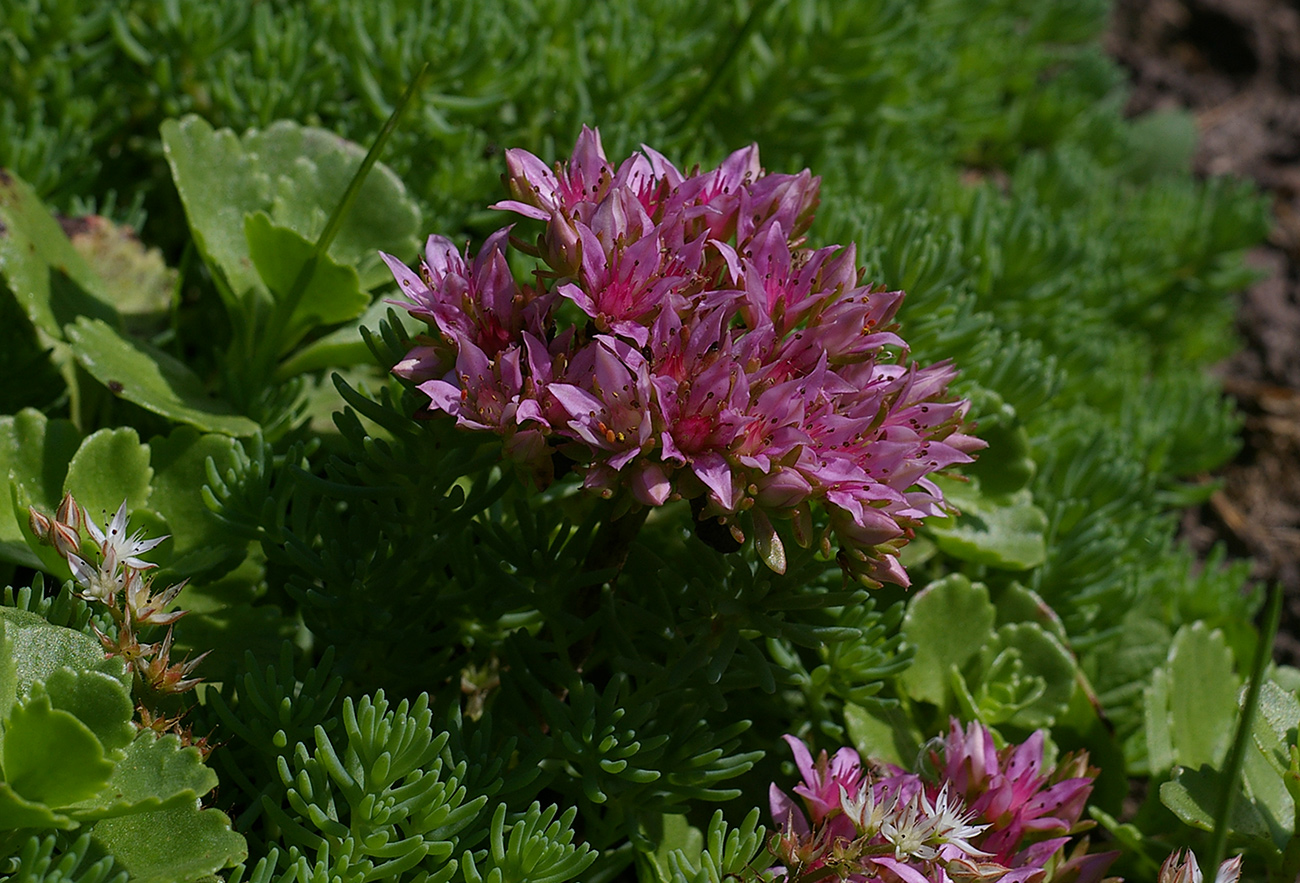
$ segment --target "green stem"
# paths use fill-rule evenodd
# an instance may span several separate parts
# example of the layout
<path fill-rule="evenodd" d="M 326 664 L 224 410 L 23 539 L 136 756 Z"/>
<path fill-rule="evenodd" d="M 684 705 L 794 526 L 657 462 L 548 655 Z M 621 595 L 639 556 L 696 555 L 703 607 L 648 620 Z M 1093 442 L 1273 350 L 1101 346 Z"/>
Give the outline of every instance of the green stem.
<path fill-rule="evenodd" d="M 1201 870 L 1206 880 L 1213 880 L 1224 857 L 1231 816 L 1236 802 L 1237 784 L 1241 776 L 1248 742 L 1252 738 L 1253 726 L 1266 667 L 1272 656 L 1272 649 L 1280 620 L 1282 604 L 1282 593 L 1279 585 L 1275 584 L 1271 587 L 1263 627 L 1255 653 L 1248 687 L 1234 739 L 1225 766 L 1225 790 L 1216 815 L 1210 850 Z"/>
<path fill-rule="evenodd" d="M 763 15 L 772 4 L 773 0 L 755 0 L 753 5 L 742 27 L 735 32 L 727 48 L 714 68 L 708 80 L 694 98 L 683 105 L 683 109 L 691 108 L 683 128 L 687 133 L 694 132 L 707 109 L 709 100 L 726 72 L 733 63 L 745 41 L 756 28 Z"/>
<path fill-rule="evenodd" d="M 305 294 L 318 265 L 327 252 L 358 196 L 366 178 L 379 158 L 383 148 L 417 93 L 428 79 L 429 69 L 426 62 L 407 88 L 367 153 L 326 223 L 314 246 L 312 253 L 301 269 L 284 297 L 276 301 L 266 325 L 266 332 L 259 342 L 253 362 L 251 375 L 261 383 L 269 377 L 272 364 L 279 355 L 280 342 L 292 316 Z"/>

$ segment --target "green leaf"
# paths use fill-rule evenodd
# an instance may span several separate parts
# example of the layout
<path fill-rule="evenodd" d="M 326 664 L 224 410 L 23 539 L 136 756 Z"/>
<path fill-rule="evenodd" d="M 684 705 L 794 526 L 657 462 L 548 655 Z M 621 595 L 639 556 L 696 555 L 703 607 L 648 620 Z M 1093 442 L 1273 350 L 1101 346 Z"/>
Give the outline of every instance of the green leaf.
<path fill-rule="evenodd" d="M 684 858 L 697 865 L 704 848 L 704 834 L 700 829 L 692 825 L 684 815 L 662 815 L 647 816 L 640 834 L 655 846 L 655 850 L 644 857 L 655 865 L 660 879 L 671 879 L 668 873 L 670 853 L 679 849 Z"/>
<path fill-rule="evenodd" d="M 1172 779 L 1160 787 L 1160 801 L 1185 823 L 1202 830 L 1209 831 L 1213 828 L 1215 811 L 1224 795 L 1223 775 L 1210 767 L 1204 766 L 1195 770 L 1179 767 L 1174 768 Z M 1239 793 L 1230 822 L 1231 830 L 1243 836 L 1267 843 L 1272 840 L 1268 826 L 1252 802 Z"/>
<path fill-rule="evenodd" d="M 908 716 L 895 707 L 876 707 L 868 708 L 846 702 L 844 709 L 846 727 L 852 744 L 863 756 L 881 760 L 901 766 L 909 766 L 916 757 L 923 740 L 919 731 Z"/>
<path fill-rule="evenodd" d="M 68 464 L 81 442 L 81 434 L 70 421 L 59 419 L 51 420 L 37 410 L 28 408 L 13 416 L 0 416 L 0 481 L 5 482 L 5 492 L 0 494 L 0 557 L 30 567 L 44 569 L 66 577 L 69 572 L 51 548 L 46 556 L 29 546 L 26 505 L 35 505 L 47 515 L 53 514 L 59 502 Z M 13 483 L 21 504 L 15 501 L 8 482 Z"/>
<path fill-rule="evenodd" d="M 1252 732 L 1254 740 L 1280 777 L 1290 768 L 1290 746 L 1296 744 L 1297 730 L 1300 726 L 1300 702 L 1294 694 L 1271 680 L 1267 680 L 1261 685 L 1257 720 Z"/>
<path fill-rule="evenodd" d="M 56 812 L 41 802 L 26 799 L 20 795 L 6 782 L 0 780 L 0 830 L 8 830 L 20 828 L 53 828 L 68 829 L 77 827 L 77 823 L 68 816 Z"/>
<path fill-rule="evenodd" d="M 59 225 L 25 182 L 6 171 L 0 171 L 0 275 L 8 284 L 34 325 L 56 340 L 63 339 L 63 326 L 78 316 L 93 316 L 120 328 L 122 320 L 111 304 L 111 296 L 97 274 L 75 249 Z"/>
<path fill-rule="evenodd" d="M 132 883 L 175 883 L 198 880 L 242 861 L 247 857 L 247 846 L 242 836 L 231 830 L 229 818 L 218 809 L 200 810 L 190 801 L 186 805 L 106 819 L 97 823 L 93 831 L 93 840 L 114 857 L 116 866 L 129 872 Z"/>
<path fill-rule="evenodd" d="M 10 646 L 15 665 L 15 681 L 18 694 L 29 691 L 34 683 L 46 681 L 56 671 L 65 666 L 76 671 L 109 671 L 102 648 L 96 640 L 79 631 L 51 624 L 37 614 L 16 608 L 0 607 L 0 617 L 5 620 L 5 635 Z"/>
<path fill-rule="evenodd" d="M 248 155 L 237 136 L 227 128 L 215 132 L 207 122 L 196 116 L 188 116 L 179 121 L 167 120 L 161 126 L 163 148 L 188 219 L 193 240 L 209 266 L 222 275 L 236 303 L 261 292 L 265 299 L 270 300 L 248 254 L 243 224 L 245 215 L 264 206 L 269 199 L 270 182 L 266 173 L 257 168 L 256 157 Z"/>
<path fill-rule="evenodd" d="M 1189 768 L 1222 763 L 1230 742 L 1237 709 L 1238 680 L 1233 671 L 1233 656 L 1221 632 L 1209 630 L 1201 621 L 1180 629 L 1174 638 L 1164 668 L 1167 673 L 1167 696 L 1163 697 L 1154 692 L 1147 698 L 1151 715 L 1166 715 L 1173 763 Z M 1159 768 L 1153 765 L 1152 774 L 1159 772 Z"/>
<path fill-rule="evenodd" d="M 365 150 L 329 132 L 279 120 L 263 131 L 252 130 L 241 139 L 228 129 L 215 131 L 200 117 L 188 116 L 162 125 L 164 148 L 196 242 L 207 261 L 226 275 L 235 298 L 243 299 L 249 291 L 267 294 L 250 257 L 244 227 L 246 215 L 265 211 L 274 225 L 292 230 L 313 243 L 365 155 Z M 368 290 L 391 279 L 376 252 L 411 254 L 419 244 L 420 214 L 401 181 L 387 167 L 377 164 L 362 186 L 361 193 L 327 253 L 340 265 L 356 267 L 362 288 Z"/>
<path fill-rule="evenodd" d="M 980 683 L 979 693 L 991 698 L 1001 690 L 1021 698 L 1006 709 L 1010 714 L 999 712 L 988 714 L 986 719 L 1006 722 L 1025 728 L 1049 727 L 1067 708 L 1076 687 L 1077 666 L 1070 654 L 1058 639 L 1036 623 L 1024 622 L 1005 625 L 998 629 L 994 640 L 981 651 L 982 673 L 992 673 L 995 668 L 995 659 L 1010 651 L 1019 664 L 1007 671 L 1008 677 L 999 687 Z"/>
<path fill-rule="evenodd" d="M 1036 592 L 1018 582 L 1012 582 L 997 593 L 995 604 L 997 611 L 997 621 L 999 625 L 1018 622 L 1033 622 L 1038 624 L 1064 644 L 1069 642 L 1064 625 L 1056 611 Z"/>
<path fill-rule="evenodd" d="M 988 443 L 988 447 L 978 453 L 975 462 L 962 467 L 963 474 L 977 479 L 984 494 L 991 496 L 1009 495 L 1024 488 L 1036 474 L 1036 464 L 1033 458 L 1028 433 L 1011 406 L 1001 403 L 1001 398 L 986 391 L 984 396 L 994 398 L 994 402 L 986 402 L 986 407 L 996 405 L 992 413 L 985 413 L 977 420 L 977 436 Z"/>
<path fill-rule="evenodd" d="M 279 120 L 261 132 L 250 132 L 244 139 L 244 147 L 258 158 L 259 167 L 273 182 L 269 212 L 275 224 L 291 228 L 314 243 L 328 219 L 329 211 L 339 202 L 366 154 L 365 148 L 340 138 L 336 133 Z M 366 291 L 391 280 L 391 275 L 377 254 L 380 250 L 401 255 L 413 253 L 418 246 L 421 223 L 420 211 L 399 177 L 382 163 L 374 164 L 328 252 L 338 263 L 356 268 Z"/>
<path fill-rule="evenodd" d="M 209 395 L 197 375 L 176 359 L 144 343 L 127 339 L 101 321 L 82 318 L 66 329 L 78 360 L 97 380 L 123 397 L 148 410 L 174 421 L 194 426 L 202 430 L 240 437 L 252 435 L 261 428 L 256 422 L 239 414 L 228 404 Z"/>
<path fill-rule="evenodd" d="M 204 765 L 199 750 L 183 746 L 175 734 L 159 736 L 145 729 L 128 747 L 124 758 L 118 761 L 106 786 L 91 798 L 68 808 L 69 815 L 80 821 L 109 818 L 130 814 L 182 806 L 194 806 L 196 800 L 217 785 L 217 773 Z"/>
<path fill-rule="evenodd" d="M 18 680 L 13 642 L 9 639 L 6 619 L 0 616 L 0 720 L 6 719 L 18 695 Z M 3 727 L 0 725 L 0 750 L 3 745 Z"/>
<path fill-rule="evenodd" d="M 150 439 L 151 463 L 155 470 L 149 504 L 165 520 L 172 539 L 172 558 L 164 563 L 169 572 L 187 577 L 220 564 L 234 567 L 246 552 L 246 542 L 230 537 L 221 523 L 203 502 L 200 490 L 207 481 L 206 463 L 210 458 L 219 474 L 224 474 L 238 462 L 240 443 L 228 436 L 214 433 L 202 434 L 191 426 L 176 427 L 167 437 L 157 436 Z"/>
<path fill-rule="evenodd" d="M 912 697 L 933 703 L 945 710 L 949 705 L 950 669 L 961 667 L 977 653 L 991 637 L 996 611 L 983 584 L 973 584 L 963 575 L 953 574 L 929 585 L 914 596 L 909 603 L 901 629 L 907 641 L 916 648 L 913 664 L 900 675 L 901 682 Z"/>
<path fill-rule="evenodd" d="M 130 745 L 137 732 L 131 722 L 134 708 L 128 689 L 116 678 L 102 671 L 79 671 L 65 666 L 52 672 L 43 683 L 54 708 L 69 712 L 92 731 L 106 752 L 110 753 Z"/>
<path fill-rule="evenodd" d="M 1174 766 L 1176 759 L 1173 743 L 1171 723 L 1169 712 L 1170 692 L 1170 676 L 1168 670 L 1162 667 L 1155 670 L 1150 685 L 1144 690 L 1144 728 L 1148 762 L 1148 771 L 1153 775 L 1162 774 Z"/>
<path fill-rule="evenodd" d="M 91 729 L 69 712 L 53 708 L 49 697 L 40 686 L 34 688 L 26 701 L 19 700 L 13 707 L 6 722 L 3 750 L 4 779 L 21 798 L 58 808 L 86 799 L 102 788 L 113 772 L 114 766 L 104 755 L 104 749 Z"/>
<path fill-rule="evenodd" d="M 954 480 L 940 480 L 946 499 L 958 508 L 960 514 L 946 519 L 932 519 L 927 522 L 928 531 L 942 551 L 961 560 L 1006 570 L 1025 570 L 1042 564 L 1046 559 L 1046 532 L 1048 524 L 1045 513 L 1033 504 L 1031 492 L 1026 489 L 1004 497 L 982 496 L 978 481 L 972 477 L 966 486 Z"/>
<path fill-rule="evenodd" d="M 337 263 L 327 255 L 315 263 L 310 279 L 289 320 L 288 327 L 282 330 L 281 352 L 286 351 L 314 326 L 343 323 L 361 315 L 370 304 L 370 297 L 363 292 L 355 268 Z M 292 229 L 274 225 L 266 213 L 257 212 L 246 216 L 244 227 L 251 259 L 277 301 L 289 294 L 300 273 L 314 256 L 314 243 Z"/>
<path fill-rule="evenodd" d="M 93 520 L 102 527 L 125 500 L 129 511 L 145 507 L 150 494 L 150 482 L 153 472 L 149 464 L 150 450 L 148 445 L 142 444 L 136 431 L 130 428 L 106 429 L 97 431 L 84 439 L 69 464 L 63 487 L 64 493 L 71 492 Z"/>

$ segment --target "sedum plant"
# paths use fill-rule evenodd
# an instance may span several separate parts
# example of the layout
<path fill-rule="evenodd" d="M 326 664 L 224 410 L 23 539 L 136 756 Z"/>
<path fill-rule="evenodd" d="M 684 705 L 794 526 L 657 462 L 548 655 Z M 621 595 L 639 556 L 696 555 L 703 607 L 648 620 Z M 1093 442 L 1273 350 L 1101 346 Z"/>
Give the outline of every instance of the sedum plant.
<path fill-rule="evenodd" d="M 789 521 L 801 546 L 838 541 L 840 564 L 869 585 L 908 582 L 897 553 L 924 517 L 944 512 L 941 492 L 930 474 L 965 461 L 983 444 L 961 431 L 967 404 L 945 400 L 951 367 L 910 365 L 892 320 L 902 294 L 862 285 L 853 249 L 801 247 L 819 191 L 812 176 L 763 175 L 755 148 L 735 152 L 717 169 L 685 176 L 651 148 L 614 167 L 604 155 L 598 132 L 584 128 L 570 162 L 552 171 L 526 151 L 506 151 L 512 199 L 497 205 L 546 223 L 535 248 L 545 264 L 531 286 L 514 283 L 505 249 L 509 226 L 490 236 L 473 263 L 456 255 L 449 239 L 431 237 L 418 275 L 389 257 L 410 312 L 431 329 L 393 370 L 429 397 L 429 410 L 455 416 L 458 427 L 500 434 L 506 454 L 543 490 L 552 483 L 558 459 L 581 478 L 583 488 L 636 510 L 686 499 L 707 541 L 728 552 L 750 532 L 769 568 L 783 573 L 787 555 L 772 518 Z M 819 541 L 814 531 L 813 502 L 830 528 Z"/>
<path fill-rule="evenodd" d="M 1229 766 L 1245 662 L 1262 642 L 1246 562 L 1202 561 L 1175 542 L 1178 513 L 1214 491 L 1209 474 L 1235 452 L 1238 420 L 1203 368 L 1232 350 L 1232 295 L 1252 274 L 1240 259 L 1267 231 L 1259 199 L 1233 181 L 1196 181 L 1187 173 L 1195 126 L 1177 113 L 1125 120 L 1122 74 L 1098 50 L 1107 4 L 959 0 L 411 4 L 405 0 L 257 4 L 19 0 L 0 9 L 0 577 L 7 611 L 47 637 L 75 640 L 122 727 L 104 729 L 54 672 L 14 695 L 17 732 L 45 713 L 79 746 L 82 790 L 127 775 L 120 752 L 170 757 L 183 782 L 159 774 L 137 814 L 100 818 L 44 782 L 29 757 L 1 758 L 6 784 L 43 809 L 7 831 L 0 875 L 16 879 L 718 881 L 802 868 L 805 876 L 1100 875 L 1102 860 L 1054 841 L 1099 822 L 1121 853 L 1107 873 L 1154 880 L 1170 852 L 1197 849 L 1214 827 L 1242 854 L 1242 879 L 1285 878 L 1295 853 L 1289 752 L 1298 680 L 1273 670 L 1239 777 Z M 845 786 L 859 822 L 869 802 L 892 826 L 846 830 L 840 795 L 762 820 L 768 784 L 803 777 L 821 751 L 856 750 L 865 790 Z M 1063 810 L 985 818 L 1003 783 L 959 788 L 945 758 L 978 756 L 1024 791 L 1055 768 L 1072 797 Z M 83 547 L 59 502 L 71 491 L 84 509 Z M 1231 781 L 1243 782 L 1229 825 L 1218 820 Z M 169 728 L 215 747 L 205 764 Z M 1192 879 L 1195 863 L 1171 859 L 1164 877 Z M 156 850 L 161 831 L 186 839 L 187 849 Z M 822 823 L 844 834 L 813 844 L 804 836 Z M 36 644 L 10 643 L 19 670 Z"/>

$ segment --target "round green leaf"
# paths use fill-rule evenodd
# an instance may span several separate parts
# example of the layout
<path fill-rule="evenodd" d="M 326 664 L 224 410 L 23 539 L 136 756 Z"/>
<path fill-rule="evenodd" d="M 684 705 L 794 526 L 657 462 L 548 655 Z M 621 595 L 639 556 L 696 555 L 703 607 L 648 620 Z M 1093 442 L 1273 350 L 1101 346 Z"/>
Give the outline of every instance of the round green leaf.
<path fill-rule="evenodd" d="M 954 666 L 960 668 L 980 650 L 991 637 L 996 611 L 983 584 L 970 582 L 964 575 L 954 574 L 930 584 L 911 599 L 903 622 L 902 631 L 908 643 L 916 648 L 912 665 L 899 676 L 910 696 L 947 708 L 949 699 L 950 671 Z"/>
<path fill-rule="evenodd" d="M 53 707 L 71 713 L 94 733 L 107 753 L 129 746 L 137 732 L 131 722 L 134 709 L 129 692 L 119 680 L 101 671 L 76 671 L 66 666 L 52 672 L 45 681 L 45 687 Z"/>
<path fill-rule="evenodd" d="M 1237 696 L 1239 681 L 1233 670 L 1234 658 L 1221 631 L 1208 629 L 1202 621 L 1179 629 L 1169 651 L 1166 667 L 1169 679 L 1166 711 L 1174 763 L 1189 767 L 1222 763 L 1230 741 L 1238 707 Z"/>
<path fill-rule="evenodd" d="M 263 131 L 251 130 L 242 139 L 229 130 L 215 130 L 198 116 L 191 116 L 162 124 L 164 148 L 195 239 L 208 264 L 221 269 L 237 299 L 251 290 L 265 294 L 265 287 L 250 259 L 244 228 L 246 215 L 265 211 L 275 226 L 291 229 L 313 244 L 364 158 L 365 150 L 328 131 L 306 127 L 290 121 L 278 121 Z M 376 164 L 364 182 L 359 195 L 328 252 L 340 265 L 356 267 L 365 291 L 391 279 L 377 253 L 410 254 L 417 246 L 421 215 L 399 178 L 382 164 Z"/>
<path fill-rule="evenodd" d="M 249 260 L 243 226 L 245 215 L 264 206 L 269 199 L 269 181 L 266 175 L 255 170 L 255 159 L 247 155 L 237 136 L 227 129 L 216 131 L 204 120 L 196 116 L 189 116 L 179 121 L 168 120 L 160 127 L 164 151 L 189 222 L 191 235 L 208 265 L 222 274 L 236 299 L 242 299 L 251 291 L 265 291 L 256 271 Z"/>
<path fill-rule="evenodd" d="M 216 786 L 218 780 L 215 772 L 203 764 L 199 751 L 195 747 L 183 747 L 176 735 L 157 736 L 146 729 L 128 746 L 125 757 L 119 760 L 107 785 L 92 799 L 68 809 L 74 819 L 82 821 L 107 818 L 180 806 L 193 806 L 196 800 Z"/>
<path fill-rule="evenodd" d="M 1032 698 L 1021 704 L 1006 720 L 1026 728 L 1049 726 L 1068 706 L 1076 686 L 1077 667 L 1070 653 L 1056 638 L 1037 623 L 1023 622 L 1004 625 L 997 630 L 995 638 L 983 651 L 984 671 L 989 672 L 993 668 L 992 661 L 1009 650 L 1020 660 L 1019 678 L 1027 683 L 1030 677 L 1042 685 L 1032 688 Z M 1012 692 L 1019 692 L 1027 696 L 1031 692 L 1013 687 Z"/>
<path fill-rule="evenodd" d="M 171 356 L 144 343 L 127 339 L 101 321 L 82 317 L 66 328 L 78 361 L 98 380 L 124 398 L 146 409 L 176 422 L 191 425 L 203 430 L 239 437 L 252 435 L 261 428 L 256 422 L 239 414 L 228 404 L 209 395 L 197 375 Z"/>
<path fill-rule="evenodd" d="M 1038 566 L 1046 559 L 1046 533 L 1048 522 L 1044 512 L 1032 504 L 1032 496 L 1027 489 L 1005 497 L 984 496 L 977 479 L 971 478 L 967 486 L 955 481 L 941 481 L 946 498 L 958 508 L 960 515 L 944 519 L 932 519 L 927 522 L 928 531 L 942 551 L 958 559 L 1001 569 L 1023 570 Z"/>
<path fill-rule="evenodd" d="M 128 428 L 109 429 L 105 427 L 84 439 L 68 466 L 63 491 L 72 493 L 89 515 L 102 527 L 125 500 L 129 511 L 144 507 L 150 495 L 150 482 L 153 472 L 149 464 L 150 448 L 141 442 L 135 430 Z"/>
<path fill-rule="evenodd" d="M 202 434 L 192 427 L 184 426 L 175 428 L 167 437 L 157 436 L 150 439 L 151 461 L 154 471 L 150 507 L 164 518 L 172 538 L 172 559 L 164 564 L 170 572 L 187 575 L 235 555 L 242 555 L 246 543 L 230 537 L 214 514 L 203 503 L 201 489 L 207 481 L 205 462 L 210 458 L 220 474 L 237 463 L 240 442 L 227 436 L 214 433 Z"/>
<path fill-rule="evenodd" d="M 5 781 L 24 799 L 54 807 L 63 807 L 94 795 L 107 782 L 113 771 L 113 763 L 105 758 L 103 748 L 93 731 L 69 712 L 52 707 L 49 696 L 39 687 L 34 689 L 29 699 L 15 704 L 5 724 L 3 759 Z"/>
<path fill-rule="evenodd" d="M 257 165 L 274 183 L 269 213 L 275 224 L 292 228 L 314 244 L 334 206 L 338 203 L 365 156 L 367 150 L 326 130 L 302 126 L 291 121 L 278 121 L 261 131 L 250 132 L 244 139 L 245 148 L 256 156 Z M 401 255 L 411 253 L 417 248 L 421 222 L 419 210 L 399 177 L 380 162 L 372 168 L 328 252 L 340 264 L 356 267 L 366 291 L 392 278 L 378 255 L 379 250 Z"/>
<path fill-rule="evenodd" d="M 360 316 L 370 304 L 370 297 L 361 290 L 356 270 L 336 262 L 327 254 L 316 261 L 309 281 L 289 320 L 281 349 L 287 349 L 312 327 L 342 323 Z M 277 301 L 285 298 L 293 287 L 301 271 L 314 256 L 315 244 L 291 228 L 274 225 L 267 214 L 258 212 L 246 216 L 244 226 L 250 257 Z"/>
<path fill-rule="evenodd" d="M 107 819 L 96 823 L 93 833 L 94 841 L 114 857 L 116 866 L 128 871 L 133 883 L 174 883 L 200 879 L 243 861 L 247 856 L 247 847 L 243 837 L 230 829 L 230 818 L 218 809 L 200 810 L 191 802 L 184 805 Z"/>
<path fill-rule="evenodd" d="M 29 690 L 35 682 L 47 680 L 55 671 L 65 666 L 77 671 L 104 669 L 104 651 L 98 642 L 80 631 L 53 625 L 37 614 L 16 608 L 0 607 L 0 615 L 5 621 L 5 636 L 10 645 L 15 665 L 16 692 L 20 694 Z"/>

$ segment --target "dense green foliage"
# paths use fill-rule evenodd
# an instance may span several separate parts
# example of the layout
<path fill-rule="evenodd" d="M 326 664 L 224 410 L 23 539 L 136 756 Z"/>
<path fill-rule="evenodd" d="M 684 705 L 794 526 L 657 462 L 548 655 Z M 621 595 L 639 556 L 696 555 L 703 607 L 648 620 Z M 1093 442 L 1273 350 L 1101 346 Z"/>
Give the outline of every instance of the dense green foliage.
<path fill-rule="evenodd" d="M 1244 564 L 1199 563 L 1174 541 L 1178 510 L 1208 498 L 1211 472 L 1236 451 L 1237 418 L 1204 369 L 1233 350 L 1233 295 L 1251 279 L 1241 257 L 1266 231 L 1262 203 L 1241 183 L 1190 177 L 1193 126 L 1176 113 L 1125 121 L 1123 77 L 1096 42 L 1108 10 L 1098 1 L 860 0 L 423 3 L 13 0 L 0 14 L 0 373 L 0 580 L 21 587 L 5 603 L 90 635 L 91 617 L 68 593 L 41 601 L 39 570 L 65 581 L 67 566 L 30 536 L 25 507 L 52 512 L 69 489 L 95 514 L 128 500 L 133 527 L 173 536 L 154 556 L 169 577 L 190 579 L 176 643 L 210 655 L 189 725 L 219 745 L 208 762 L 222 785 L 206 802 L 227 811 L 249 854 L 230 880 L 591 880 L 700 881 L 742 871 L 764 844 L 753 809 L 788 771 L 782 733 L 907 763 L 953 716 L 982 719 L 1012 742 L 1043 726 L 1061 748 L 1087 747 L 1100 767 L 1098 818 L 1119 817 L 1126 776 L 1151 777 L 1140 830 L 1109 824 L 1131 849 L 1127 872 L 1150 875 L 1166 849 L 1195 838 L 1158 800 L 1176 768 L 1223 764 L 1240 680 L 1257 640 Z M 500 465 L 499 443 L 412 416 L 423 396 L 387 375 L 413 330 L 382 303 L 392 292 L 376 248 L 410 261 L 426 232 L 475 243 L 506 220 L 485 207 L 500 198 L 504 147 L 562 159 L 583 124 L 598 125 L 611 158 L 647 143 L 685 169 L 756 141 L 767 170 L 820 174 L 822 201 L 809 244 L 855 243 L 868 280 L 908 292 L 899 319 L 918 362 L 954 361 L 986 452 L 945 489 L 963 514 L 928 526 L 905 553 L 914 588 L 866 591 L 815 550 L 795 550 L 784 575 L 771 574 L 751 549 L 723 556 L 691 534 L 684 505 L 655 511 L 632 542 L 604 504 L 564 481 L 536 494 Z M 106 880 L 137 867 L 112 824 L 86 815 L 81 829 L 25 822 L 3 845 L 15 880 Z M 332 243 L 316 245 L 362 156 L 425 61 L 431 72 Z M 69 217 L 94 211 L 137 228 L 158 256 L 59 230 L 45 208 Z M 157 872 L 188 880 L 240 859 L 241 850 L 215 846 L 208 864 Z M 113 748 L 83 743 L 108 771 Z M 622 544 L 627 564 L 600 557 Z M 1273 826 L 1279 856 L 1290 831 Z"/>

